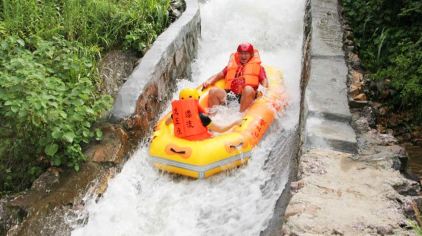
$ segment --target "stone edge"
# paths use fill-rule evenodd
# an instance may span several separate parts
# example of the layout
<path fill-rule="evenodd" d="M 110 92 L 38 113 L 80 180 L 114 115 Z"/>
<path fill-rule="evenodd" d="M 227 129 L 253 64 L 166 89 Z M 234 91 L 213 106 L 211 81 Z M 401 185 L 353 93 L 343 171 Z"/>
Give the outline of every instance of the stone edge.
<path fill-rule="evenodd" d="M 164 31 L 155 41 L 152 46 L 143 57 L 138 62 L 138 66 L 134 69 L 132 73 L 119 91 L 112 109 L 110 117 L 111 121 L 118 121 L 135 113 L 138 100 L 145 90 L 149 82 L 160 77 L 166 65 L 163 65 L 163 58 L 175 56 L 173 55 L 167 55 L 169 51 L 174 53 L 184 45 L 176 45 L 176 43 L 185 37 L 192 25 L 196 25 L 200 24 L 200 15 L 198 1 L 196 0 L 186 0 L 186 8 L 181 17 L 171 24 L 169 28 Z"/>
<path fill-rule="evenodd" d="M 346 63 L 344 56 L 344 52 L 342 49 L 343 55 L 334 54 L 332 55 L 321 55 L 321 52 L 312 48 L 315 35 L 312 33 L 316 27 L 315 23 L 320 12 L 317 12 L 317 16 L 311 13 L 318 10 L 312 8 L 318 5 L 315 4 L 316 0 L 309 0 L 309 6 L 307 10 L 309 10 L 310 20 L 304 24 L 309 24 L 311 42 L 308 48 L 304 49 L 303 53 L 311 54 L 306 57 L 304 56 L 303 62 L 307 68 L 303 67 L 306 73 L 305 78 L 302 78 L 303 83 L 302 88 L 302 99 L 304 102 L 302 109 L 301 121 L 303 122 L 302 129 L 303 151 L 314 148 L 322 142 L 326 142 L 323 148 L 350 153 L 357 153 L 357 144 L 355 131 L 350 126 L 351 117 L 347 116 L 340 116 L 335 113 L 314 114 L 315 112 L 308 110 L 308 106 L 306 101 L 308 98 L 306 92 L 310 89 L 307 85 L 309 80 L 313 80 L 313 77 L 311 65 L 313 60 L 316 60 L 322 56 L 326 60 L 339 60 L 340 58 Z M 334 121 L 343 123 L 343 125 L 351 130 L 351 134 L 354 138 L 354 142 L 352 142 L 341 140 L 333 140 L 322 136 L 316 138 L 321 142 L 312 142 L 312 138 L 307 129 L 307 120 L 313 117 L 318 118 L 324 121 L 329 122 Z M 340 20 L 337 25 L 334 26 L 337 28 L 342 29 Z M 347 91 L 347 83 L 344 83 L 343 91 Z M 337 8 L 339 2 L 335 1 Z M 339 14 L 336 8 L 335 14 Z M 345 80 L 346 81 L 347 74 L 345 74 Z M 337 19 L 341 19 L 339 15 Z M 317 31 L 321 31 L 321 29 L 317 29 Z M 307 53 L 305 50 L 310 50 Z M 348 107 L 348 104 L 344 105 Z"/>

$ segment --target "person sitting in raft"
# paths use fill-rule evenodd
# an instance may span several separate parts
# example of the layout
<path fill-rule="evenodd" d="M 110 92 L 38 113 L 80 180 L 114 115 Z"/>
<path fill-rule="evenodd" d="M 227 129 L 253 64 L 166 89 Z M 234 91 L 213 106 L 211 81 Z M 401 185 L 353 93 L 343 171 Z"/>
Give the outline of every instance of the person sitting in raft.
<path fill-rule="evenodd" d="M 203 88 L 206 88 L 224 78 L 225 84 L 224 90 L 219 88 L 210 88 L 208 101 L 209 107 L 217 105 L 221 105 L 226 103 L 227 95 L 230 92 L 235 94 L 240 104 L 240 112 L 245 111 L 253 102 L 257 95 L 257 90 L 260 84 L 268 89 L 268 83 L 265 71 L 261 64 L 261 62 L 258 51 L 249 43 L 243 43 L 238 46 L 237 51 L 231 55 L 228 65 L 220 72 L 211 77 L 203 83 Z"/>
<path fill-rule="evenodd" d="M 204 109 L 200 106 L 198 101 L 200 96 L 197 90 L 192 88 L 185 88 L 180 91 L 179 96 L 179 100 L 172 101 L 172 115 L 166 120 L 165 124 L 168 125 L 173 121 L 174 127 L 174 132 L 175 136 L 181 138 L 189 140 L 200 140 L 212 137 L 212 134 L 208 131 L 210 130 L 218 132 L 225 132 L 233 126 L 239 124 L 241 120 L 237 120 L 229 125 L 227 126 L 221 126 L 213 122 L 206 114 Z"/>

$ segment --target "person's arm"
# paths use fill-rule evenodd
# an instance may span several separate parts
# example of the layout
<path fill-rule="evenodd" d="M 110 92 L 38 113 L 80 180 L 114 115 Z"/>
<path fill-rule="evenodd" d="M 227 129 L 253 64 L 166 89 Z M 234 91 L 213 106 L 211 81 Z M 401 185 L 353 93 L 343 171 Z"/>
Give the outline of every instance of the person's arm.
<path fill-rule="evenodd" d="M 226 131 L 233 127 L 233 126 L 238 125 L 243 121 L 240 119 L 239 119 L 226 126 L 224 126 L 217 124 L 214 122 L 212 122 L 207 126 L 210 130 L 221 133 Z"/>
<path fill-rule="evenodd" d="M 263 78 L 262 82 L 261 80 L 261 85 L 266 88 L 268 88 L 268 80 L 265 76 L 265 78 Z"/>
<path fill-rule="evenodd" d="M 212 85 L 218 81 L 224 78 L 224 74 L 223 71 L 220 72 L 212 76 L 208 79 L 202 84 L 203 88 L 207 88 L 208 86 Z"/>
<path fill-rule="evenodd" d="M 260 75 L 259 74 L 260 80 L 260 82 L 263 87 L 268 88 L 268 81 L 266 73 L 264 67 L 261 66 Z"/>
<path fill-rule="evenodd" d="M 165 125 L 169 125 L 172 121 L 172 116 L 170 116 L 166 119 L 165 124 Z"/>

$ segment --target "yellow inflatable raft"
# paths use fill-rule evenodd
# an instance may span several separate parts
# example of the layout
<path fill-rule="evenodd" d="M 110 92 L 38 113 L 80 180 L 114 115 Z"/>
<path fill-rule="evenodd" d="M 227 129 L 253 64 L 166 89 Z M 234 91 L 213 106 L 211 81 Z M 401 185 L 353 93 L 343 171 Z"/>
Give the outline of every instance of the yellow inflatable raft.
<path fill-rule="evenodd" d="M 165 115 L 157 124 L 154 131 L 149 150 L 150 160 L 155 167 L 161 170 L 195 178 L 205 178 L 225 170 L 237 167 L 247 162 L 250 157 L 251 151 L 261 139 L 266 131 L 273 121 L 277 112 L 284 108 L 287 104 L 286 99 L 286 95 L 283 84 L 283 77 L 281 72 L 270 66 L 265 66 L 268 80 L 269 86 L 264 96 L 257 98 L 248 110 L 244 112 L 243 120 L 241 124 L 232 128 L 227 132 L 215 135 L 211 138 L 198 141 L 191 141 L 175 137 L 173 131 L 173 124 L 166 125 L 165 121 L 171 114 Z M 199 92 L 201 96 L 200 103 L 202 107 L 207 108 L 207 98 L 209 87 L 205 90 Z M 223 88 L 224 86 L 224 81 L 219 81 L 214 85 Z"/>

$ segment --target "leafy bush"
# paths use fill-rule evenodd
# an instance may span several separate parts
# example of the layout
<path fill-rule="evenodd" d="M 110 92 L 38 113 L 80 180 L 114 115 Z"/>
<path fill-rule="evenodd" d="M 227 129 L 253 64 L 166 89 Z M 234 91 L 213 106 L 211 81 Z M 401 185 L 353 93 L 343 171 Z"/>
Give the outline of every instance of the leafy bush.
<path fill-rule="evenodd" d="M 354 32 L 355 38 L 363 64 L 371 73 L 370 79 L 378 80 L 387 78 L 391 80 L 391 88 L 398 92 L 387 101 L 395 108 L 405 110 L 419 109 L 420 112 L 414 112 L 416 118 L 420 121 L 422 120 L 422 31 L 422 1 L 416 0 L 397 1 L 391 0 L 342 0 L 342 2 L 347 18 L 351 24 Z"/>
<path fill-rule="evenodd" d="M 15 179 L 28 174 L 35 178 L 41 169 L 42 163 L 54 166 L 66 165 L 78 171 L 80 162 L 85 159 L 81 148 L 81 143 L 88 143 L 92 137 L 100 138 L 102 133 L 98 130 L 92 131 L 91 125 L 103 112 L 110 108 L 111 99 L 108 95 L 100 97 L 94 93 L 95 87 L 89 77 L 93 71 L 92 58 L 94 52 L 88 51 L 77 42 L 70 43 L 62 38 L 54 38 L 51 42 L 38 39 L 31 42 L 36 49 L 32 52 L 25 48 L 25 42 L 21 39 L 11 36 L 0 42 L 0 115 L 2 119 L 0 126 L 3 136 L 0 141 L 0 180 L 4 190 L 14 189 Z M 23 168 L 22 173 L 13 169 L 19 161 L 28 161 L 27 169 Z"/>
<path fill-rule="evenodd" d="M 28 187 L 35 178 L 49 166 L 67 166 L 78 170 L 81 163 L 85 158 L 82 152 L 82 146 L 93 138 L 100 138 L 102 134 L 91 126 L 110 107 L 112 99 L 108 96 L 101 96 L 97 89 L 100 82 L 96 67 L 97 61 L 105 51 L 115 48 L 123 48 L 136 51 L 143 55 L 155 39 L 168 25 L 169 0 L 0 0 L 0 7 L 0 193 L 4 191 L 18 191 Z"/>

